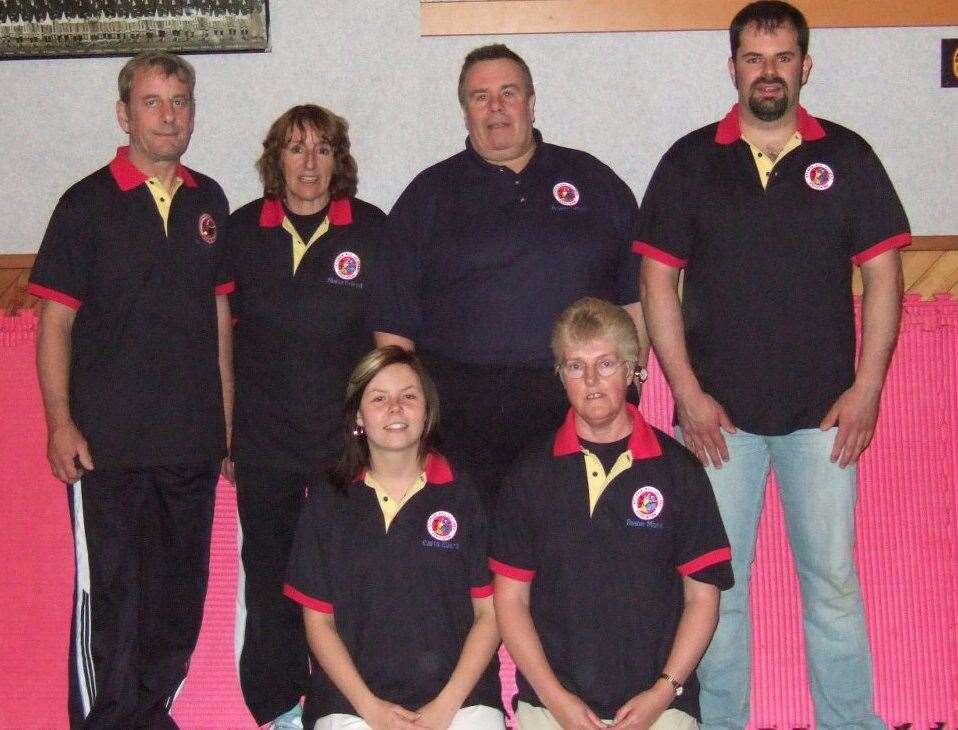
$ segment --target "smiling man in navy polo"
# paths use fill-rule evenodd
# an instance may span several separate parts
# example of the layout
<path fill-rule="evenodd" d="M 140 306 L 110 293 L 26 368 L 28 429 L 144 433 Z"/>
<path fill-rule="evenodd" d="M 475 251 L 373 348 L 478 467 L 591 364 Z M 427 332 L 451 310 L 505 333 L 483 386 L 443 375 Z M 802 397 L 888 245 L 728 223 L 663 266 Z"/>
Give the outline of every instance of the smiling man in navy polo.
<path fill-rule="evenodd" d="M 129 141 L 109 164 L 77 183 L 60 198 L 40 248 L 27 290 L 45 300 L 40 318 L 37 361 L 48 431 L 48 457 L 55 476 L 68 483 L 76 549 L 76 590 L 70 654 L 70 726 L 90 728 L 176 727 L 168 713 L 185 674 L 199 632 L 207 582 L 214 490 L 225 449 L 224 401 L 231 399 L 229 294 L 234 285 L 222 261 L 222 230 L 229 208 L 219 184 L 179 163 L 193 133 L 195 72 L 181 57 L 153 51 L 130 60 L 120 72 L 117 118 Z"/>
<path fill-rule="evenodd" d="M 701 666 L 703 727 L 743 728 L 749 720 L 750 645 L 748 582 L 769 468 L 775 469 L 802 591 L 809 676 L 818 728 L 883 728 L 872 707 L 872 671 L 861 595 L 853 558 L 856 463 L 874 433 L 882 385 L 898 333 L 903 286 L 898 248 L 911 242 L 906 215 L 877 156 L 861 137 L 837 124 L 814 118 L 799 105 L 800 90 L 812 70 L 807 22 L 798 10 L 784 2 L 756 2 L 745 7 L 731 23 L 729 69 L 740 99 L 724 119 L 681 138 L 663 157 L 646 192 L 636 253 L 642 254 L 642 297 L 654 346 L 675 396 L 677 424 L 687 446 L 706 464 L 732 547 L 736 587 L 723 598 L 718 630 Z M 861 266 L 863 285 L 861 358 L 856 370 L 851 265 Z M 681 306 L 675 289 L 682 268 L 686 272 Z"/>
<path fill-rule="evenodd" d="M 566 306 L 584 295 L 603 297 L 627 308 L 638 326 L 643 344 L 647 340 L 638 299 L 638 259 L 630 255 L 638 211 L 633 192 L 612 170 L 588 153 L 551 144 L 534 128 L 536 95 L 526 61 L 502 44 L 477 48 L 467 55 L 461 68 L 458 95 L 468 133 L 466 149 L 420 173 L 401 195 L 388 216 L 396 256 L 392 286 L 380 289 L 383 302 L 375 322 L 380 344 L 414 345 L 436 381 L 443 404 L 445 452 L 472 473 L 489 507 L 506 468 L 529 439 L 552 431 L 562 419 L 565 401 L 550 366 L 549 335 L 553 323 Z M 644 344 L 640 363 L 645 364 L 648 347 Z"/>

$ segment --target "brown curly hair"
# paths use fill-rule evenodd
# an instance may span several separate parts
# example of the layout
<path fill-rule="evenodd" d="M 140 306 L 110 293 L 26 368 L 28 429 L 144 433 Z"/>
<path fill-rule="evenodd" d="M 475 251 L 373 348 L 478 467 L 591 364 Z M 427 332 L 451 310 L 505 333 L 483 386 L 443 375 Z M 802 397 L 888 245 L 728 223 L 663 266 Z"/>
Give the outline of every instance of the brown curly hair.
<path fill-rule="evenodd" d="M 272 123 L 263 144 L 263 153 L 257 161 L 256 166 L 264 186 L 264 197 L 280 200 L 284 199 L 286 187 L 280 162 L 282 150 L 290 140 L 294 128 L 305 134 L 307 129 L 312 128 L 332 146 L 334 151 L 334 168 L 329 187 L 330 200 L 339 199 L 355 195 L 358 183 L 358 170 L 356 162 L 351 155 L 347 121 L 329 110 L 314 104 L 293 106 Z"/>

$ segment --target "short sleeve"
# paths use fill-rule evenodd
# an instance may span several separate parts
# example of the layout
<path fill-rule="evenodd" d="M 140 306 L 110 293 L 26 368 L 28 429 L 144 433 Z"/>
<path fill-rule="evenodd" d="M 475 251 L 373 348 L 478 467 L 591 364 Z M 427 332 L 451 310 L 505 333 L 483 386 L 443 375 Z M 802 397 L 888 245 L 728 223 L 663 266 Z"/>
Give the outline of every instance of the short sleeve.
<path fill-rule="evenodd" d="M 731 551 L 712 488 L 704 468 L 688 450 L 676 443 L 676 450 L 670 456 L 677 493 L 681 498 L 677 530 L 679 536 L 677 542 L 676 566 L 679 573 L 698 581 L 712 584 L 723 590 L 730 588 L 734 583 L 731 567 Z"/>
<path fill-rule="evenodd" d="M 491 575 L 489 567 L 489 529 L 488 520 L 478 495 L 474 495 L 474 527 L 469 548 L 470 572 L 470 593 L 473 598 L 485 598 L 492 595 Z"/>
<path fill-rule="evenodd" d="M 394 292 L 393 278 L 398 268 L 400 256 L 391 244 L 389 237 L 386 216 L 376 209 L 380 215 L 372 217 L 364 223 L 363 236 L 369 243 L 370 254 L 364 262 L 365 269 L 364 273 L 367 302 L 364 315 L 366 328 L 369 332 L 380 331 L 391 332 L 386 328 L 393 320 L 394 314 L 388 303 L 389 292 Z M 398 324 L 392 327 L 399 328 Z"/>
<path fill-rule="evenodd" d="M 690 218 L 685 212 L 690 199 L 689 186 L 689 169 L 680 161 L 678 149 L 674 145 L 659 162 L 644 195 L 639 214 L 638 232 L 632 247 L 633 254 L 647 256 L 666 265 L 676 268 L 684 268 L 692 254 L 692 224 Z"/>
<path fill-rule="evenodd" d="M 621 216 L 622 253 L 617 275 L 615 288 L 617 304 L 625 306 L 639 301 L 639 281 L 641 257 L 634 255 L 633 244 L 637 237 L 639 218 L 639 207 L 635 196 L 631 189 L 622 181 L 617 179 L 622 188 L 619 194 L 621 201 L 620 205 L 622 209 Z"/>
<path fill-rule="evenodd" d="M 219 200 L 219 219 L 221 230 L 221 240 L 217 242 L 215 264 L 215 295 L 230 295 L 235 289 L 235 278 L 233 264 L 234 258 L 230 255 L 231 251 L 229 217 L 229 208 L 227 200 L 222 190 L 217 186 L 217 196 Z"/>
<path fill-rule="evenodd" d="M 859 266 L 885 251 L 909 245 L 911 241 L 910 229 L 906 214 L 892 183 L 876 154 L 866 143 L 862 142 L 864 147 L 861 160 L 855 173 L 856 184 L 851 192 L 853 219 L 850 257 L 855 264 Z"/>
<path fill-rule="evenodd" d="M 331 526 L 335 524 L 330 506 L 331 499 L 327 496 L 311 493 L 301 513 L 290 554 L 283 592 L 288 597 L 306 607 L 323 613 L 334 614 L 334 604 L 328 558 Z M 332 489 L 327 485 L 323 489 Z"/>
<path fill-rule="evenodd" d="M 429 264 L 422 259 L 423 239 L 431 233 L 436 202 L 428 195 L 421 178 L 416 178 L 403 193 L 392 208 L 386 222 L 385 245 L 380 253 L 384 269 L 389 275 L 378 278 L 370 298 L 368 322 L 373 331 L 379 331 L 415 339 L 421 323 L 421 307 L 419 299 L 422 272 Z"/>
<path fill-rule="evenodd" d="M 525 582 L 532 582 L 537 570 L 537 563 L 527 511 L 522 496 L 521 480 L 515 479 L 513 475 L 508 475 L 498 498 L 492 532 L 492 546 L 489 565 L 493 572 L 506 577 Z"/>
<path fill-rule="evenodd" d="M 56 301 L 78 311 L 88 297 L 90 282 L 89 278 L 94 266 L 95 250 L 88 219 L 89 213 L 71 191 L 60 199 L 51 217 L 32 270 L 28 287 L 28 292 L 38 297 Z"/>
<path fill-rule="evenodd" d="M 243 234 L 239 218 L 235 213 L 228 218 L 225 228 L 225 245 L 223 251 L 224 261 L 221 265 L 221 269 L 227 269 L 233 274 L 234 286 L 229 294 L 230 310 L 234 323 L 241 321 L 243 314 L 243 299 L 244 295 L 241 284 L 237 275 L 240 270 L 238 263 L 241 247 L 240 238 Z M 216 276 L 219 280 L 219 271 Z"/>

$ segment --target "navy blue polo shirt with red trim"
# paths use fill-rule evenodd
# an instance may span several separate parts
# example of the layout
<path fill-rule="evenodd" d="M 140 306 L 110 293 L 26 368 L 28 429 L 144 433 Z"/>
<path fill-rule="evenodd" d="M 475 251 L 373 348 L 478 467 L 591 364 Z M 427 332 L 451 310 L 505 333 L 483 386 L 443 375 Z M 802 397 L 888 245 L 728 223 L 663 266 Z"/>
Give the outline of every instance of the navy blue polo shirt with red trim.
<path fill-rule="evenodd" d="M 668 658 L 684 607 L 683 575 L 727 590 L 732 584 L 731 553 L 709 481 L 698 459 L 676 441 L 648 425 L 637 408 L 629 406 L 634 423 L 628 446 L 633 462 L 604 488 L 591 515 L 586 461 L 571 411 L 555 438 L 528 450 L 513 466 L 501 494 L 494 522 L 490 566 L 494 572 L 515 580 L 531 582 L 530 613 L 548 662 L 562 685 L 585 701 L 600 718 L 611 718 L 626 701 L 655 684 Z M 693 674 L 671 706 L 698 717 L 698 683 Z M 518 699 L 536 706 L 544 705 L 521 673 L 517 675 Z"/>
<path fill-rule="evenodd" d="M 236 461 L 311 475 L 332 463 L 342 449 L 342 406 L 347 376 L 361 357 L 373 347 L 372 332 L 366 320 L 367 302 L 381 270 L 385 214 L 374 206 L 356 198 L 333 200 L 328 208 L 329 229 L 308 248 L 294 274 L 291 236 L 282 226 L 285 214 L 281 201 L 261 198 L 235 211 L 229 218 L 229 256 L 237 285 L 230 302 L 236 322 L 234 329 L 235 406 L 231 453 Z M 301 231 L 308 238 L 313 231 Z"/>
<path fill-rule="evenodd" d="M 861 137 L 840 125 L 813 117 L 800 107 L 798 129 L 803 142 L 776 163 L 763 190 L 749 144 L 742 139 L 737 104 L 722 121 L 699 129 L 676 142 L 659 163 L 643 199 L 636 252 L 685 271 L 682 305 L 686 340 L 691 364 L 704 389 L 724 406 L 736 426 L 754 434 L 779 435 L 818 425 L 838 396 L 852 384 L 854 378 L 855 336 L 851 282 L 852 268 L 890 249 L 908 245 L 911 239 L 907 218 L 894 188 L 875 153 Z"/>
<path fill-rule="evenodd" d="M 484 161 L 467 141 L 465 150 L 423 171 L 412 181 L 394 205 L 389 216 L 395 275 L 375 311 L 375 329 L 412 338 L 419 348 L 461 363 L 551 367 L 550 334 L 555 320 L 568 305 L 582 296 L 595 296 L 628 305 L 638 300 L 638 262 L 630 255 L 638 210 L 633 192 L 610 168 L 585 152 L 545 143 L 535 130 L 536 150 L 521 173 Z"/>
<path fill-rule="evenodd" d="M 334 613 L 336 628 L 358 670 L 371 691 L 381 698 L 414 710 L 433 700 L 447 683 L 457 663 L 474 620 L 473 599 L 492 595 L 487 559 L 487 524 L 478 495 L 467 476 L 453 472 L 443 457 L 431 453 L 426 462 L 426 486 L 409 498 L 391 521 L 388 530 L 374 490 L 359 478 L 343 492 L 327 484 L 310 491 L 292 548 L 284 593 L 304 606 L 323 613 Z M 335 713 L 359 714 L 319 668 L 312 675 L 304 713 L 304 726 L 311 728 L 316 718 Z M 480 704 L 496 707 L 501 703 L 496 661 L 492 661 L 463 706 Z"/>
<path fill-rule="evenodd" d="M 225 451 L 225 432 L 219 367 L 215 295 L 229 294 L 234 280 L 223 255 L 228 203 L 216 181 L 180 165 L 176 174 L 183 181 L 173 196 L 166 230 L 144 173 L 130 163 L 127 147 L 120 147 L 111 163 L 72 186 L 58 201 L 32 269 L 28 292 L 77 309 L 72 334 L 70 377 L 70 415 L 89 443 L 96 468 L 113 470 L 198 462 L 218 463 Z"/>

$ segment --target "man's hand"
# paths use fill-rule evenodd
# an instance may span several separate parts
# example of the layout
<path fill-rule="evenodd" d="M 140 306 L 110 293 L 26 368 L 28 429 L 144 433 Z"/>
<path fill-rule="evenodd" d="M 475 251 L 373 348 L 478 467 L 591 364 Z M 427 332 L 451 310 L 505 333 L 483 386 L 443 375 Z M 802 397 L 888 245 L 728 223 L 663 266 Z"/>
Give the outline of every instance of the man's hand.
<path fill-rule="evenodd" d="M 722 464 L 729 460 L 729 451 L 722 432 L 735 433 L 736 429 L 725 410 L 716 400 L 701 390 L 681 399 L 676 398 L 676 408 L 678 421 L 682 431 L 684 444 L 708 467 L 710 458 L 715 468 L 721 468 Z"/>
<path fill-rule="evenodd" d="M 613 728 L 634 728 L 644 730 L 652 725 L 671 704 L 674 698 L 674 691 L 670 685 L 663 682 L 656 682 L 651 688 L 638 694 L 630 700 L 617 711 L 614 719 Z"/>
<path fill-rule="evenodd" d="M 388 702 L 377 697 L 372 700 L 369 706 L 362 714 L 363 720 L 374 730 L 415 730 L 422 727 L 414 723 L 419 717 L 418 713 L 408 710 L 400 705 Z"/>
<path fill-rule="evenodd" d="M 53 473 L 57 479 L 72 484 L 81 478 L 84 471 L 92 471 L 94 467 L 87 442 L 72 421 L 51 428 L 48 433 L 48 458 Z M 82 468 L 77 468 L 77 459 Z"/>
<path fill-rule="evenodd" d="M 566 692 L 561 699 L 551 704 L 548 708 L 563 730 L 604 730 L 608 728 L 583 701 L 571 692 Z"/>
<path fill-rule="evenodd" d="M 853 385 L 838 398 L 826 415 L 820 425 L 821 431 L 827 431 L 837 424 L 838 430 L 830 457 L 833 463 L 837 461 L 842 469 L 851 464 L 856 463 L 860 455 L 868 446 L 873 436 L 878 415 L 880 395 L 880 391 L 872 391 Z"/>
<path fill-rule="evenodd" d="M 416 728 L 429 728 L 429 730 L 447 730 L 451 724 L 460 707 L 443 701 L 438 697 L 418 710 L 419 715 L 418 719 L 414 722 Z"/>

